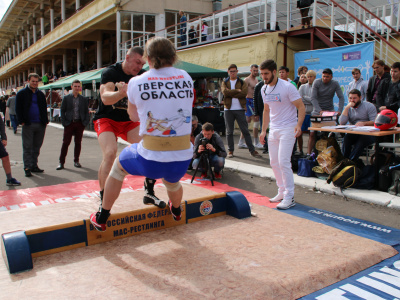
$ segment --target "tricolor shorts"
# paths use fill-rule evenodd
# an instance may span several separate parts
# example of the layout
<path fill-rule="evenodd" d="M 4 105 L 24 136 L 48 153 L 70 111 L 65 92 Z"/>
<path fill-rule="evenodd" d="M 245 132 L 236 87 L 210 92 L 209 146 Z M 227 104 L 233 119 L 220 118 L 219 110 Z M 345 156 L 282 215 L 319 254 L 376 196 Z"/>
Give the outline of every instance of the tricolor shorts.
<path fill-rule="evenodd" d="M 250 117 L 254 115 L 254 102 L 253 98 L 246 98 L 246 105 L 247 111 L 246 109 L 245 115 L 248 117 Z"/>
<path fill-rule="evenodd" d="M 94 121 L 94 128 L 98 137 L 101 133 L 106 132 L 112 132 L 114 133 L 116 137 L 120 137 L 126 141 L 127 141 L 127 133 L 135 128 L 140 125 L 140 122 L 126 121 L 121 122 L 112 120 L 107 118 L 102 118 Z"/>
<path fill-rule="evenodd" d="M 144 176 L 148 178 L 156 179 L 160 179 L 162 178 L 171 183 L 176 183 L 185 175 L 191 160 L 170 162 L 159 162 L 146 159 L 139 155 L 137 151 L 137 144 L 132 144 L 124 149 L 119 156 L 119 161 L 121 165 L 129 174 L 134 175 Z"/>

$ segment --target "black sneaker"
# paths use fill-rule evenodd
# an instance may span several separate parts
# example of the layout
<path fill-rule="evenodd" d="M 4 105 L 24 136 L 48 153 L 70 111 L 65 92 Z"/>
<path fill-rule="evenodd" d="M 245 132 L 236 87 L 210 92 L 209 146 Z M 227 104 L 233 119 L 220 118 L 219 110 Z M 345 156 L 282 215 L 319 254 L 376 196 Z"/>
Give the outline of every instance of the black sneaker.
<path fill-rule="evenodd" d="M 32 171 L 30 172 L 39 173 L 43 173 L 44 171 L 45 170 L 41 169 L 37 166 L 36 166 L 30 170 Z"/>
<path fill-rule="evenodd" d="M 172 203 L 170 200 L 168 204 L 170 209 L 171 214 L 173 217 L 175 221 L 180 221 L 182 216 L 181 208 L 179 206 L 180 213 L 179 215 L 175 215 L 172 211 Z M 178 209 L 177 207 L 176 209 Z"/>
<path fill-rule="evenodd" d="M 25 173 L 25 177 L 31 177 L 32 175 L 31 170 L 29 168 L 25 168 L 27 169 L 24 169 Z"/>
<path fill-rule="evenodd" d="M 154 205 L 160 208 L 164 208 L 166 207 L 166 203 L 158 198 L 158 197 L 154 195 L 146 194 L 143 198 L 143 203 L 146 205 Z"/>
<path fill-rule="evenodd" d="M 100 214 L 100 212 L 96 212 L 98 213 L 92 213 L 90 216 L 90 220 L 91 224 L 95 227 L 96 230 L 103 232 L 106 230 L 106 223 L 102 224 L 101 224 L 97 222 L 97 218 Z"/>

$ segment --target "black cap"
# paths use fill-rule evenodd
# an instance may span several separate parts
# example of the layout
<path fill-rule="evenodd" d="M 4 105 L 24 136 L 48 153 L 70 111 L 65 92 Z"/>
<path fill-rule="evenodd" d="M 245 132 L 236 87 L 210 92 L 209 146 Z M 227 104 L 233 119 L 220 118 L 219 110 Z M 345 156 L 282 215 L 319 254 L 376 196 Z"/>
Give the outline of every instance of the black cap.
<path fill-rule="evenodd" d="M 325 68 L 322 72 L 322 73 L 326 73 L 332 75 L 333 75 L 333 73 L 331 69 L 329 68 Z"/>

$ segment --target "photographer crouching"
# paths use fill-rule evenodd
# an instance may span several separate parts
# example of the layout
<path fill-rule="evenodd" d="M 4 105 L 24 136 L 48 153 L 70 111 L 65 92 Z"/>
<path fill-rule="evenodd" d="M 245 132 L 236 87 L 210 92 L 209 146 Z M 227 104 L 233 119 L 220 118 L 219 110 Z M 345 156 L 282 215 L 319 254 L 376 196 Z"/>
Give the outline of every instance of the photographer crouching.
<path fill-rule="evenodd" d="M 221 170 L 224 168 L 225 158 L 227 155 L 223 142 L 220 136 L 214 132 L 213 124 L 206 122 L 202 127 L 202 132 L 196 136 L 194 144 L 193 167 L 195 170 L 200 163 L 199 169 L 202 173 L 201 178 L 207 178 L 207 174 L 208 168 L 207 163 L 207 159 L 201 159 L 205 154 L 208 159 L 211 167 L 214 167 L 214 175 L 215 179 L 222 179 Z"/>

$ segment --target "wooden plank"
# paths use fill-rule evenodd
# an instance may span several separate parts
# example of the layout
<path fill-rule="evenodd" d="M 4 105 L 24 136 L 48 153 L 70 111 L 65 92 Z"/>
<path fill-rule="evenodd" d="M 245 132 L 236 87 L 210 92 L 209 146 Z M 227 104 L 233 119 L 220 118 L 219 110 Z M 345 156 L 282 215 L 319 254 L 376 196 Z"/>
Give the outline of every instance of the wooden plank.
<path fill-rule="evenodd" d="M 180 221 L 175 221 L 172 216 L 168 207 L 161 209 L 157 207 L 152 207 L 121 213 L 111 215 L 107 222 L 107 230 L 103 232 L 97 231 L 91 224 L 89 220 L 86 221 L 86 225 L 88 245 L 91 245 L 113 240 L 127 237 L 153 231 L 185 224 L 186 222 L 186 212 L 185 205 L 182 204 L 183 209 L 182 213 L 182 217 Z"/>

